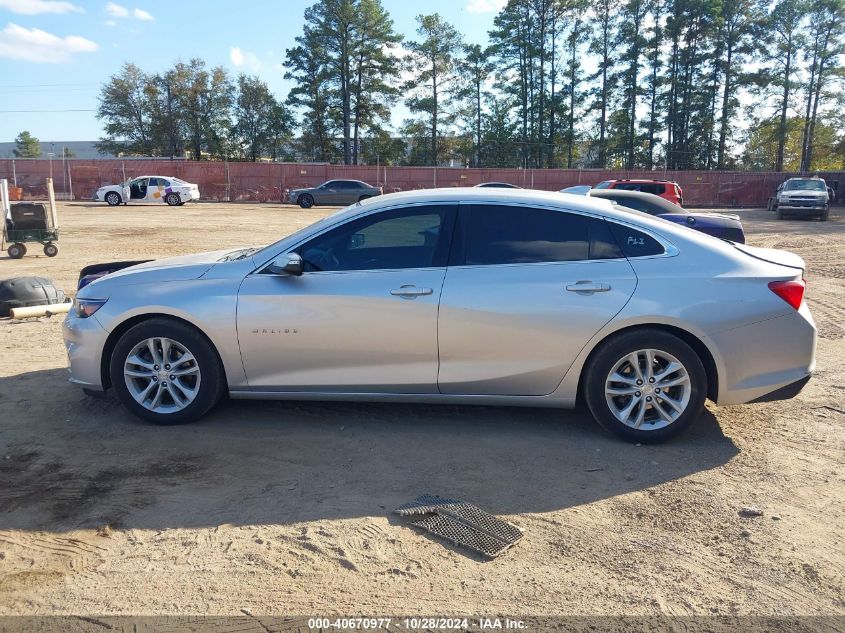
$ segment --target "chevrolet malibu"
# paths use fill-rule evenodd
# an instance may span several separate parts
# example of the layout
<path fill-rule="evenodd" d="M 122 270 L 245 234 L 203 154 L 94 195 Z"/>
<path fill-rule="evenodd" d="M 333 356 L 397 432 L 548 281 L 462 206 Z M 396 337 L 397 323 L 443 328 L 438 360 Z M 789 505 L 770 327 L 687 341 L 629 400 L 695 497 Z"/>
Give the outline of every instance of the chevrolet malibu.
<path fill-rule="evenodd" d="M 224 396 L 252 399 L 345 400 L 567 407 L 583 400 L 599 424 L 634 441 L 661 440 L 685 428 L 699 416 L 706 398 L 723 405 L 792 397 L 807 383 L 815 365 L 816 328 L 804 297 L 804 261 L 794 254 L 724 241 L 642 213 L 615 209 L 609 201 L 528 190 L 458 188 L 390 194 L 351 206 L 266 247 L 179 257 L 130 266 L 100 277 L 81 289 L 63 327 L 73 382 L 92 392 L 113 388 L 130 412 L 158 424 L 185 423 L 204 416 Z"/>

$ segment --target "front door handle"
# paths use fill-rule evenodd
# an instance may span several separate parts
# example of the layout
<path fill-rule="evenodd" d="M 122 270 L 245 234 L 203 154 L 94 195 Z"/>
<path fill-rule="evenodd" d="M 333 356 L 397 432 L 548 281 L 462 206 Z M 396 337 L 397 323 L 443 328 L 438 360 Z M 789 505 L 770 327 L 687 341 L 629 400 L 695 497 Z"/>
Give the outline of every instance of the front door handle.
<path fill-rule="evenodd" d="M 390 295 L 398 296 L 407 299 L 412 299 L 418 296 L 429 295 L 433 294 L 433 289 L 429 288 L 422 288 L 411 285 L 404 285 L 399 288 L 390 291 Z"/>
<path fill-rule="evenodd" d="M 583 281 L 579 281 L 574 284 L 570 284 L 566 286 L 566 290 L 568 291 L 586 295 L 598 292 L 606 292 L 612 289 L 608 283 L 601 283 L 585 280 Z"/>

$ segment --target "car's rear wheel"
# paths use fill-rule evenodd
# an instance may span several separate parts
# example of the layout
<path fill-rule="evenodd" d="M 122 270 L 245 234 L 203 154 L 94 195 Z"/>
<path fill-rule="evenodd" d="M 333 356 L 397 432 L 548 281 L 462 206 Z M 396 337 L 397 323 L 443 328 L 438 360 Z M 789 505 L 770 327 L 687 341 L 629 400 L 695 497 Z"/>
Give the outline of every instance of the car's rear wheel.
<path fill-rule="evenodd" d="M 171 206 L 176 206 L 181 203 L 181 199 L 178 193 L 169 193 L 165 198 L 166 203 Z"/>
<path fill-rule="evenodd" d="M 105 198 L 104 198 L 108 205 L 113 206 L 118 206 L 121 202 L 121 197 L 118 193 L 114 192 L 110 192 L 105 195 Z"/>
<path fill-rule="evenodd" d="M 707 392 L 707 380 L 704 366 L 695 351 L 677 336 L 657 330 L 640 330 L 617 336 L 604 343 L 593 357 L 585 375 L 584 394 L 591 413 L 603 427 L 628 439 L 642 442 L 661 441 L 683 430 L 700 415 Z"/>
<path fill-rule="evenodd" d="M 182 424 L 194 421 L 206 414 L 218 401 L 224 392 L 224 376 L 222 366 L 212 345 L 200 332 L 185 323 L 165 318 L 155 318 L 141 323 L 129 329 L 117 342 L 110 361 L 110 374 L 111 382 L 123 404 L 134 414 L 148 421 L 162 425 Z"/>
<path fill-rule="evenodd" d="M 306 209 L 310 208 L 314 206 L 314 198 L 309 194 L 303 194 L 299 196 L 297 201 L 300 207 Z"/>

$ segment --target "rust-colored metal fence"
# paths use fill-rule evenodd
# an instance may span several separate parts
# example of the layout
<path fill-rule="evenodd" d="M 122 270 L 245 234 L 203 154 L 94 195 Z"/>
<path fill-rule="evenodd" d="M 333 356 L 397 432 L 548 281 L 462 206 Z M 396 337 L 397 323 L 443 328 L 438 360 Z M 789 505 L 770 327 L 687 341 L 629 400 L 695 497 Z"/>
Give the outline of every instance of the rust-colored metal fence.
<path fill-rule="evenodd" d="M 46 196 L 45 178 L 52 174 L 58 196 L 87 200 L 100 185 L 122 182 L 126 178 L 144 175 L 174 176 L 199 185 L 202 199 L 216 201 L 279 202 L 288 189 L 316 185 L 333 178 L 352 178 L 383 186 L 386 193 L 426 188 L 472 186 L 482 182 L 501 181 L 535 189 L 556 190 L 578 184 L 594 184 L 610 178 L 656 178 L 674 180 L 683 187 L 685 206 L 728 207 L 763 207 L 782 180 L 797 174 L 770 172 L 606 170 L 598 169 L 472 169 L 456 168 L 351 166 L 303 163 L 192 162 L 155 159 L 51 160 L 31 159 L 2 159 L 0 163 L 0 176 L 24 189 L 24 198 L 42 198 Z M 836 190 L 838 203 L 845 202 L 845 171 L 818 173 Z"/>

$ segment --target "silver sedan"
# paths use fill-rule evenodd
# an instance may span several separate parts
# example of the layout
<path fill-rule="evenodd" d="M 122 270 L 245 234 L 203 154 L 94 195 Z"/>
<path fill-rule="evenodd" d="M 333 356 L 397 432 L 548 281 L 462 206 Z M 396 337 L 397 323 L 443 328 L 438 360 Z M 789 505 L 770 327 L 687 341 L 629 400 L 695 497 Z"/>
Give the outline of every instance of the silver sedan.
<path fill-rule="evenodd" d="M 73 382 L 92 392 L 112 388 L 130 411 L 154 423 L 171 424 L 193 421 L 207 413 L 225 393 L 237 399 L 349 400 L 568 407 L 583 399 L 600 425 L 636 441 L 659 440 L 679 431 L 698 418 L 706 397 L 721 405 L 791 397 L 808 381 L 815 364 L 816 329 L 804 296 L 804 261 L 792 253 L 729 243 L 641 213 L 616 210 L 608 201 L 527 190 L 461 188 L 392 194 L 353 205 L 267 247 L 187 256 L 135 265 L 101 277 L 81 289 L 63 328 Z"/>

